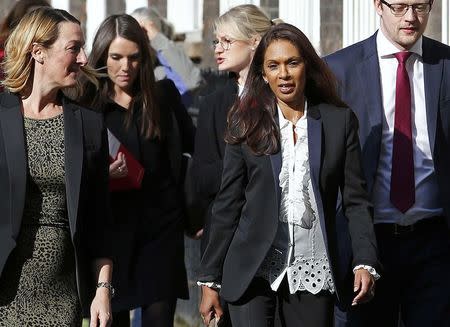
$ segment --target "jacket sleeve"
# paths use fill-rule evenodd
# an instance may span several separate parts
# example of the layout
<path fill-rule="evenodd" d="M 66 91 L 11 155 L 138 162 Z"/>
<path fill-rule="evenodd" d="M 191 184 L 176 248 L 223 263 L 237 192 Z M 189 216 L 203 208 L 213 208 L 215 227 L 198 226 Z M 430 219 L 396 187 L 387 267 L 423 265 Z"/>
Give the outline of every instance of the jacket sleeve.
<path fill-rule="evenodd" d="M 88 189 L 83 191 L 88 194 L 83 198 L 88 202 L 85 219 L 89 223 L 84 226 L 88 237 L 87 243 L 89 247 L 89 253 L 92 258 L 100 258 L 104 257 L 113 258 L 111 245 L 112 239 L 112 213 L 110 207 L 110 199 L 108 187 L 109 183 L 109 156 L 107 134 L 103 119 L 100 114 L 94 113 L 99 122 L 99 129 L 95 131 L 101 139 L 100 148 L 88 160 Z"/>
<path fill-rule="evenodd" d="M 246 165 L 242 153 L 242 149 L 241 145 L 227 145 L 225 150 L 224 163 L 224 167 L 222 177 L 222 183 L 218 194 L 213 205 L 212 212 L 211 223 L 206 227 L 210 236 L 201 260 L 200 269 L 198 280 L 205 282 L 212 281 L 221 283 L 221 279 L 223 263 L 240 218 L 241 212 L 245 202 L 245 190 L 247 183 Z"/>
<path fill-rule="evenodd" d="M 353 268 L 357 265 L 368 265 L 377 268 L 379 267 L 377 259 L 377 247 L 373 224 L 373 209 L 368 197 L 365 180 L 362 172 L 361 157 L 361 153 L 358 135 L 358 122 L 356 116 L 351 110 L 347 110 L 346 115 L 346 151 L 344 167 L 344 179 L 341 188 L 343 209 L 345 215 L 348 219 L 353 252 Z"/>
<path fill-rule="evenodd" d="M 202 79 L 200 68 L 196 67 L 184 51 L 184 49 L 178 46 L 161 33 L 158 33 L 150 44 L 157 52 L 161 63 L 164 67 L 167 77 L 176 81 L 179 78 L 172 78 L 170 74 L 175 74 L 179 76 L 183 85 L 176 85 L 181 94 L 187 91 L 191 91 L 200 86 Z"/>

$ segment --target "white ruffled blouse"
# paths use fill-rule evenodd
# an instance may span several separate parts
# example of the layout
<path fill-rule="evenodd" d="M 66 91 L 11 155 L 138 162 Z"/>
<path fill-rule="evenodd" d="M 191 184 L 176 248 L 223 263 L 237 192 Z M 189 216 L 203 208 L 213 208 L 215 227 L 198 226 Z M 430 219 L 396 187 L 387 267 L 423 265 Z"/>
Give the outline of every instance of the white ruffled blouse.
<path fill-rule="evenodd" d="M 281 198 L 277 233 L 274 242 L 257 274 L 266 279 L 270 283 L 272 290 L 277 291 L 285 275 L 286 275 L 291 295 L 298 291 L 307 291 L 314 294 L 324 290 L 334 293 L 334 286 L 324 242 L 323 232 L 319 220 L 317 207 L 311 181 L 308 151 L 307 116 L 306 104 L 304 114 L 295 126 L 289 120 L 285 119 L 279 107 L 278 112 L 281 140 L 282 165 L 279 177 L 281 192 Z M 297 140 L 294 145 L 294 133 L 296 133 Z"/>

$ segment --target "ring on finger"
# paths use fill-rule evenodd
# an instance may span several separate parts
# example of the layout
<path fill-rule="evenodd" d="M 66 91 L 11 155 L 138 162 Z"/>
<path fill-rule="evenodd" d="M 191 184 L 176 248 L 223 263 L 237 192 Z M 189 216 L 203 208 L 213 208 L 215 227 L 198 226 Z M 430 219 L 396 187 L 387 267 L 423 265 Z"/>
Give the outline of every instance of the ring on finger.
<path fill-rule="evenodd" d="M 121 172 L 123 171 L 123 169 L 120 165 L 120 167 L 118 167 L 118 171 Z"/>

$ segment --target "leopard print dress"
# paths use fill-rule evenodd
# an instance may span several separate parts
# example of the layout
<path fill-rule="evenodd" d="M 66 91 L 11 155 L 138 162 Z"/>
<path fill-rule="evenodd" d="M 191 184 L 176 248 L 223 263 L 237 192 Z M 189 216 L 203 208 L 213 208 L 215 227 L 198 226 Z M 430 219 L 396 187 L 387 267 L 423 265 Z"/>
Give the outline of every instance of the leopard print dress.
<path fill-rule="evenodd" d="M 76 286 L 74 247 L 72 243 L 66 207 L 64 158 L 64 122 L 62 114 L 49 119 L 39 120 L 24 118 L 28 164 L 27 192 L 21 228 L 17 241 L 17 245 L 9 257 L 0 280 L 0 326 L 10 327 L 35 326 L 81 326 L 81 309 Z"/>

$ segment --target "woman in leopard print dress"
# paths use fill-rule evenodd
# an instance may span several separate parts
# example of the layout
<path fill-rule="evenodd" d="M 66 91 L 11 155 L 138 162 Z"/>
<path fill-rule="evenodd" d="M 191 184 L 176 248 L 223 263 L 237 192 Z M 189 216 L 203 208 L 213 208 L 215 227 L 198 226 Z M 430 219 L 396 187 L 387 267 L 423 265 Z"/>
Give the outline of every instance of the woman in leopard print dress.
<path fill-rule="evenodd" d="M 4 86 L 9 91 L 0 95 L 0 326 L 81 326 L 82 309 L 92 317 L 93 325 L 107 326 L 110 322 L 110 300 L 112 264 L 107 243 L 109 224 L 107 204 L 108 159 L 105 130 L 101 116 L 70 101 L 60 91 L 74 86 L 87 61 L 83 47 L 84 41 L 79 21 L 65 11 L 42 7 L 26 15 L 11 35 L 6 46 L 6 53 Z"/>

